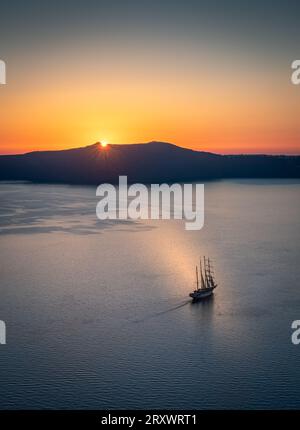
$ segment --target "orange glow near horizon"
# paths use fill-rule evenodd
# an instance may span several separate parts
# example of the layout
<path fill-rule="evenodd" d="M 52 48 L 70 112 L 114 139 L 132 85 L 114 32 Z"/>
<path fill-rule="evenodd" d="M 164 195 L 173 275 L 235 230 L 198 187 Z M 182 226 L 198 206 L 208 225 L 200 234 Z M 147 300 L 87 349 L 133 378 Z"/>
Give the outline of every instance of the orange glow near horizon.
<path fill-rule="evenodd" d="M 114 63 L 105 69 L 100 62 L 84 61 L 81 67 L 72 57 L 63 62 L 60 70 L 55 74 L 44 68 L 42 60 L 23 72 L 23 77 L 13 75 L 7 85 L 0 88 L 0 154 L 22 153 L 39 150 L 59 150 L 86 146 L 98 141 L 100 133 L 111 144 L 143 143 L 155 140 L 168 142 L 191 149 L 228 154 L 233 153 L 247 153 L 300 154 L 299 97 L 299 89 L 277 75 L 240 68 L 225 70 L 220 81 L 219 70 L 212 65 L 206 69 L 195 64 L 178 68 L 170 61 L 169 65 L 160 58 L 160 67 L 152 69 L 147 62 L 141 65 L 138 61 L 122 66 Z M 89 64 L 88 70 L 83 69 Z M 103 149 L 106 142 L 102 141 Z"/>

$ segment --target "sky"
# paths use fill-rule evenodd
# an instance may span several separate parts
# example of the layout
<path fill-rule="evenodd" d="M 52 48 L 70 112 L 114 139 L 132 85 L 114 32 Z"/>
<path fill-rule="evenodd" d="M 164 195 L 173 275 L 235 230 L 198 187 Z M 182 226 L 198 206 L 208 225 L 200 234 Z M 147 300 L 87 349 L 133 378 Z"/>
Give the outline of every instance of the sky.
<path fill-rule="evenodd" d="M 130 1 L 124 0 L 66 0 L 36 1 L 0 0 L 0 59 L 5 61 L 7 69 L 7 85 L 0 85 L 0 154 L 22 153 L 37 150 L 52 150 L 85 146 L 103 140 L 114 144 L 146 142 L 156 140 L 169 142 L 192 149 L 224 153 L 249 153 L 300 154 L 300 86 L 291 85 L 291 62 L 300 58 L 300 2 L 296 0 L 233 1 L 197 0 Z"/>

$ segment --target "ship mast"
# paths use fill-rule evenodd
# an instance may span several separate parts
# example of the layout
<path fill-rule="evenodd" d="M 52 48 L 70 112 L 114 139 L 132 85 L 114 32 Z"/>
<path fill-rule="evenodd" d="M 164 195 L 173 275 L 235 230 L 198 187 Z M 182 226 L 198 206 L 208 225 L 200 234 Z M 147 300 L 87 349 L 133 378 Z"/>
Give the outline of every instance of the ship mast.
<path fill-rule="evenodd" d="M 208 263 L 207 267 L 208 275 L 209 287 L 211 287 L 211 274 L 210 261 L 208 257 Z"/>
<path fill-rule="evenodd" d="M 212 268 L 211 267 L 210 260 L 208 257 L 208 263 L 209 277 L 210 285 L 213 286 L 215 285 L 215 282 L 213 276 Z"/>
<path fill-rule="evenodd" d="M 196 277 L 197 291 L 199 289 L 199 285 L 198 272 L 198 268 L 196 265 Z"/>
<path fill-rule="evenodd" d="M 207 273 L 207 264 L 205 256 L 203 257 L 204 259 L 204 268 L 205 284 L 205 288 L 208 288 L 209 286 L 209 281 Z"/>
<path fill-rule="evenodd" d="M 201 283 L 201 289 L 204 289 L 205 288 L 205 284 L 203 276 L 202 264 L 201 257 L 200 259 L 200 267 Z"/>

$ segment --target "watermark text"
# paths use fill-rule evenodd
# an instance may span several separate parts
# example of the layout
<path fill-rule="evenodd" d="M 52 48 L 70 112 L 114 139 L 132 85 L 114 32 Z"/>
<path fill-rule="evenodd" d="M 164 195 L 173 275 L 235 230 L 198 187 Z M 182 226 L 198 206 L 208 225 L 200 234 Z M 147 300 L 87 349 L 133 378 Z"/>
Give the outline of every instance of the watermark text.
<path fill-rule="evenodd" d="M 0 58 L 0 84 L 2 85 L 6 84 L 6 63 L 2 60 Z"/>
<path fill-rule="evenodd" d="M 142 220 L 150 219 L 155 220 L 161 219 L 166 220 L 168 219 L 185 220 L 185 230 L 200 230 L 204 224 L 204 184 L 152 184 L 148 186 L 138 183 L 127 186 L 127 176 L 120 176 L 118 186 L 106 183 L 99 185 L 95 195 L 102 198 L 97 204 L 96 213 L 99 220 L 113 220 L 117 219 L 124 220 L 128 219 L 135 220 L 141 219 Z"/>
<path fill-rule="evenodd" d="M 291 328 L 294 330 L 291 337 L 291 340 L 294 345 L 299 345 L 300 343 L 300 320 L 296 320 L 292 322 Z"/>
<path fill-rule="evenodd" d="M 295 85 L 300 85 L 300 60 L 294 60 L 291 66 L 294 71 L 293 72 L 291 76 L 291 82 Z"/>
<path fill-rule="evenodd" d="M 4 321 L 0 320 L 0 345 L 5 345 L 6 343 L 6 325 Z"/>

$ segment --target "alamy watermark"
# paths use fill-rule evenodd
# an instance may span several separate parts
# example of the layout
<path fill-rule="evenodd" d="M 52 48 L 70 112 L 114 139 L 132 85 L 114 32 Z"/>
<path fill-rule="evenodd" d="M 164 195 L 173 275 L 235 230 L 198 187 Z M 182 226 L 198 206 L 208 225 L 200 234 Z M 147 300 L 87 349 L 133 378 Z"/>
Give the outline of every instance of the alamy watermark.
<path fill-rule="evenodd" d="M 6 63 L 2 60 L 0 58 L 0 84 L 4 85 L 5 83 L 6 85 Z"/>
<path fill-rule="evenodd" d="M 300 85 L 300 60 L 294 60 L 291 66 L 294 71 L 293 72 L 291 76 L 291 82 L 295 85 Z"/>
<path fill-rule="evenodd" d="M 291 327 L 294 330 L 291 336 L 291 340 L 294 345 L 299 345 L 300 343 L 300 320 L 296 320 L 292 322 Z"/>
<path fill-rule="evenodd" d="M 185 230 L 200 230 L 204 224 L 204 184 L 152 184 L 148 186 L 138 183 L 132 184 L 128 187 L 127 176 L 120 176 L 118 186 L 106 183 L 99 185 L 96 191 L 96 195 L 102 199 L 97 203 L 96 212 L 98 219 L 103 220 L 124 220 L 128 219 L 135 220 L 139 219 L 144 220 L 150 219 L 155 220 L 161 219 L 165 220 L 168 219 L 185 220 Z"/>
<path fill-rule="evenodd" d="M 0 345 L 2 345 L 6 344 L 6 325 L 4 321 L 0 320 Z"/>

